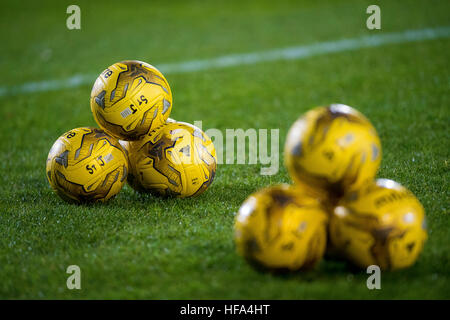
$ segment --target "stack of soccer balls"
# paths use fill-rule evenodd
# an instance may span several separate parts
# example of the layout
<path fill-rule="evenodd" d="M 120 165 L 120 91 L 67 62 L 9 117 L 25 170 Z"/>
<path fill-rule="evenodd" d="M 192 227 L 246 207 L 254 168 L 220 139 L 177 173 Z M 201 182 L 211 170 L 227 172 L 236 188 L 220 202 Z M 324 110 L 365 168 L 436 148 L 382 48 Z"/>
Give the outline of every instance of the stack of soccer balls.
<path fill-rule="evenodd" d="M 364 268 L 376 264 L 383 270 L 393 270 L 408 267 L 416 261 L 427 237 L 424 210 L 417 198 L 408 190 L 394 181 L 383 179 L 374 180 L 381 161 L 381 145 L 376 130 L 365 116 L 347 105 L 334 104 L 327 107 L 318 107 L 308 112 L 295 122 L 288 133 L 285 149 L 285 163 L 291 177 L 295 182 L 294 186 L 283 185 L 266 188 L 252 195 L 242 204 L 235 221 L 235 240 L 238 252 L 251 263 L 267 269 L 285 269 L 294 271 L 311 268 L 322 258 L 328 245 L 328 250 L 346 258 L 355 265 Z"/>
<path fill-rule="evenodd" d="M 149 64 L 138 61 L 123 61 L 110 66 L 99 75 L 92 89 L 90 103 L 92 114 L 101 129 L 86 127 L 73 129 L 60 136 L 52 147 L 47 158 L 46 171 L 50 185 L 62 198 L 70 202 L 82 203 L 99 201 L 103 202 L 115 196 L 122 188 L 126 180 L 134 189 L 155 194 L 185 197 L 198 195 L 205 191 L 214 179 L 217 160 L 214 146 L 210 138 L 200 129 L 190 124 L 169 119 L 172 108 L 172 94 L 169 84 L 161 72 Z"/>

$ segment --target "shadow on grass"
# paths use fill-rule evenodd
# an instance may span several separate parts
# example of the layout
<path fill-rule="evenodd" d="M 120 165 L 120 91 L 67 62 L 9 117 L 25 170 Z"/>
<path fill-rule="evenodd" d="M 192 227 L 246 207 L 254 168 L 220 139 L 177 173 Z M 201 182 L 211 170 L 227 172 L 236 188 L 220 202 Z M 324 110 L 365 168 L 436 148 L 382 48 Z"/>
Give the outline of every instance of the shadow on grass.
<path fill-rule="evenodd" d="M 182 198 L 155 195 L 150 193 L 138 192 L 127 186 L 114 198 L 106 203 L 80 204 L 83 206 L 95 206 L 93 207 L 103 206 L 114 207 L 118 209 L 128 209 L 133 206 L 140 207 L 151 204 L 155 206 L 168 207 L 180 206 L 183 207 L 197 207 L 202 206 L 206 208 L 211 205 L 219 204 L 224 207 L 240 205 L 253 190 L 249 190 L 249 186 L 240 185 L 236 186 L 228 186 L 219 188 L 214 186 L 210 189 L 208 189 L 202 194 L 194 197 Z"/>

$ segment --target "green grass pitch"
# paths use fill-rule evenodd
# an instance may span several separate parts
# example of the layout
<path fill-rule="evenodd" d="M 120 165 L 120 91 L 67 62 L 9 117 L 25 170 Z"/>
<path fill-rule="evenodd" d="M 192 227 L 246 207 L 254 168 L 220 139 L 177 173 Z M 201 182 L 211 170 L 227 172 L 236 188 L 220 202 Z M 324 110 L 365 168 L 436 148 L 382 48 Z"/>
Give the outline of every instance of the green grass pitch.
<path fill-rule="evenodd" d="M 382 46 L 317 56 L 302 60 L 277 61 L 179 74 L 166 74 L 174 95 L 173 118 L 188 122 L 203 120 L 203 128 L 280 128 L 280 153 L 288 128 L 299 115 L 314 106 L 338 102 L 356 107 L 371 119 L 381 138 L 384 154 L 379 176 L 396 180 L 413 191 L 425 206 L 429 228 L 429 239 L 420 258 L 414 266 L 402 271 L 382 273 L 380 290 L 367 290 L 365 271 L 354 271 L 343 261 L 323 260 L 313 272 L 281 276 L 262 273 L 254 270 L 236 255 L 232 237 L 234 213 L 249 194 L 267 185 L 291 181 L 280 162 L 280 171 L 274 176 L 259 176 L 260 165 L 220 165 L 215 180 L 205 194 L 195 199 L 161 199 L 136 193 L 127 185 L 113 201 L 103 205 L 81 206 L 66 204 L 51 191 L 45 176 L 45 161 L 52 143 L 63 132 L 79 126 L 96 126 L 89 108 L 90 85 L 51 91 L 0 96 L 0 298 L 71 299 L 337 299 L 450 299 L 450 215 L 449 211 L 450 111 L 449 79 L 450 38 Z M 79 1 L 82 29 L 69 31 L 65 25 L 68 1 L 40 2 L 3 1 L 0 14 L 1 46 L 0 53 L 1 87 L 46 80 L 63 79 L 79 74 L 97 74 L 114 62 L 126 59 L 139 59 L 155 65 L 215 57 L 227 54 L 252 52 L 398 31 L 448 26 L 449 1 L 377 1 L 381 8 L 382 30 L 369 31 L 366 27 L 366 8 L 372 1 L 351 0 L 333 1 L 235 1 L 219 2 L 151 1 L 145 2 L 130 0 L 125 2 Z M 65 269 L 72 264 L 80 265 L 82 274 L 82 290 L 67 290 Z"/>

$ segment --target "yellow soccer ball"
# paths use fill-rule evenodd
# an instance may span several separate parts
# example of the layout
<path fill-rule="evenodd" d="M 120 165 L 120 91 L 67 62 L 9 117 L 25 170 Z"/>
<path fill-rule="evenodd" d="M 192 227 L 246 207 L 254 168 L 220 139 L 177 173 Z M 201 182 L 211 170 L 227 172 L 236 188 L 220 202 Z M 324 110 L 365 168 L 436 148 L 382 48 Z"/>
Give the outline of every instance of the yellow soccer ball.
<path fill-rule="evenodd" d="M 314 108 L 296 121 L 289 130 L 284 153 L 285 163 L 292 179 L 299 184 L 306 184 L 312 187 L 320 189 L 332 196 L 340 197 L 347 191 L 357 189 L 373 180 L 379 167 L 381 159 L 381 143 L 376 131 L 370 122 L 360 113 L 351 107 L 340 104 L 333 104 L 327 107 Z"/>
<path fill-rule="evenodd" d="M 46 166 L 47 177 L 50 184 L 60 197 L 69 202 L 83 203 L 100 201 L 104 202 L 117 194 L 123 186 L 126 180 L 128 169 L 128 164 L 125 152 L 116 139 L 106 134 L 103 130 L 87 127 L 72 129 L 59 137 L 53 145 L 48 155 Z"/>
<path fill-rule="evenodd" d="M 201 194 L 210 186 L 215 176 L 217 161 L 215 148 L 210 138 L 198 128 L 190 124 L 182 122 L 169 121 L 138 141 L 121 141 L 129 156 L 130 170 L 128 177 L 128 182 L 135 190 L 147 192 L 159 195 L 174 196 L 183 198 Z"/>
<path fill-rule="evenodd" d="M 97 124 L 109 134 L 119 139 L 128 140 L 136 140 L 150 131 L 164 123 L 169 116 L 172 108 L 172 94 L 169 84 L 161 72 L 154 67 L 144 62 L 138 61 L 122 61 L 114 64 L 102 72 L 97 79 L 92 89 L 90 101 L 91 109 Z"/>
<path fill-rule="evenodd" d="M 377 265 L 383 270 L 392 270 L 404 268 L 412 265 L 417 260 L 427 238 L 425 214 L 422 205 L 410 191 L 394 181 L 385 179 L 379 179 L 360 191 L 349 194 L 341 200 L 340 204 L 335 209 L 330 221 L 330 239 L 333 246 L 343 255 L 356 265 L 363 268 L 373 265 Z"/>
<path fill-rule="evenodd" d="M 253 265 L 260 266 L 266 269 L 273 270 L 285 269 L 293 271 L 312 268 L 322 257 L 326 247 L 328 214 L 317 199 L 309 195 L 296 187 L 285 185 L 278 185 L 258 191 L 247 198 L 240 208 L 235 220 L 234 231 L 234 238 L 238 253 Z"/>

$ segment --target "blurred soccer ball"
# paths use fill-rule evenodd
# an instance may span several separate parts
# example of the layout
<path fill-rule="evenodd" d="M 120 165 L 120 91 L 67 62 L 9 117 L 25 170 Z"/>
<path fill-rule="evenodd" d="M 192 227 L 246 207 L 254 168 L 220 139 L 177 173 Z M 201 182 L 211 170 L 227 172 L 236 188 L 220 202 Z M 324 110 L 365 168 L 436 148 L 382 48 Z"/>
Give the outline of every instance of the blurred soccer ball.
<path fill-rule="evenodd" d="M 285 146 L 285 162 L 292 179 L 299 184 L 305 184 L 323 190 L 331 195 L 342 196 L 346 191 L 357 189 L 374 179 L 381 160 L 381 144 L 375 129 L 363 115 L 349 106 L 338 104 L 334 104 L 327 107 L 318 107 L 308 112 L 296 121 L 290 129 Z"/>
<path fill-rule="evenodd" d="M 235 221 L 235 242 L 239 254 L 245 258 L 252 264 L 269 269 L 288 269 L 292 271 L 311 268 L 322 258 L 326 245 L 327 214 L 319 201 L 305 193 L 299 188 L 286 185 L 278 185 L 261 190 L 253 194 L 242 204 Z"/>
<path fill-rule="evenodd" d="M 129 154 L 130 169 L 128 180 L 129 184 L 135 189 L 161 195 L 176 196 L 182 198 L 201 194 L 211 185 L 215 175 L 217 161 L 215 148 L 210 138 L 198 128 L 188 123 L 172 121 L 167 122 L 138 141 L 120 141 Z"/>
<path fill-rule="evenodd" d="M 169 116 L 172 108 L 172 96 L 170 87 L 163 74 L 154 67 L 144 62 L 138 61 L 122 61 L 114 64 L 102 72 L 97 79 L 92 89 L 90 103 L 92 112 L 98 125 L 111 135 L 119 139 L 130 140 L 135 140 L 164 123 Z"/>
<path fill-rule="evenodd" d="M 408 267 L 416 261 L 423 248 L 424 243 L 427 237 L 424 210 L 417 198 L 408 190 L 392 180 L 380 179 L 358 192 L 348 194 L 335 209 L 330 222 L 330 239 L 333 246 L 341 253 L 356 265 L 365 268 L 370 265 L 378 265 L 381 269 L 390 270 Z"/>
<path fill-rule="evenodd" d="M 71 130 L 59 137 L 52 147 L 48 155 L 46 166 L 46 171 L 48 180 L 52 188 L 66 201 L 79 203 L 100 201 L 103 202 L 116 195 L 121 189 L 126 180 L 128 169 L 128 164 L 125 152 L 116 139 L 108 135 L 102 130 L 94 128 L 84 127 Z"/>

